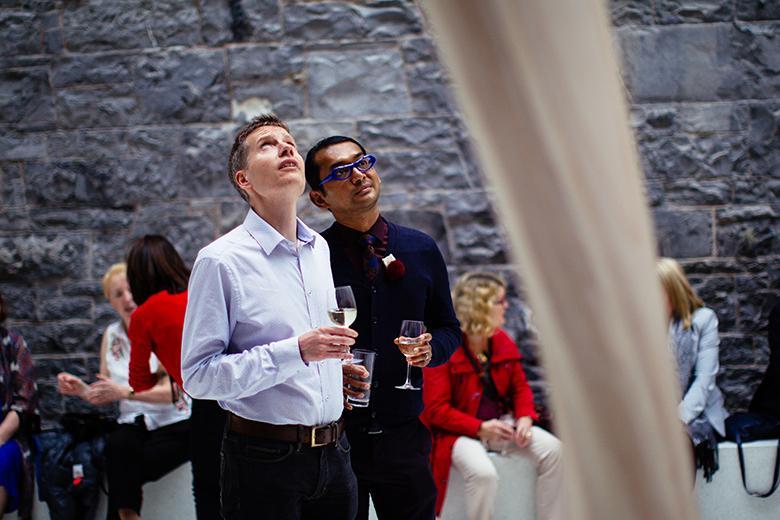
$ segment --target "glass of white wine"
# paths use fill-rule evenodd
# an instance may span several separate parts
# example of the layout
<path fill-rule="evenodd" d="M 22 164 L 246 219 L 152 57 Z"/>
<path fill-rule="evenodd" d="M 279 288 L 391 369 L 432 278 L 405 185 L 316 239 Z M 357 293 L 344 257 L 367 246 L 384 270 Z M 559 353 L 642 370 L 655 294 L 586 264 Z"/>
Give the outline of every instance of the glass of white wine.
<path fill-rule="evenodd" d="M 411 366 L 407 361 L 416 354 L 415 349 L 419 344 L 418 337 L 425 333 L 425 326 L 422 321 L 408 320 L 404 320 L 402 323 L 399 336 L 399 348 L 407 360 L 406 380 L 403 384 L 394 388 L 408 390 L 420 390 L 420 388 L 414 386 L 411 382 L 410 378 Z"/>
<path fill-rule="evenodd" d="M 357 309 L 354 294 L 350 286 L 341 286 L 335 288 L 335 307 L 328 309 L 328 315 L 330 320 L 334 325 L 348 327 L 354 322 L 357 316 Z M 351 360 L 343 360 L 342 363 L 349 364 Z"/>

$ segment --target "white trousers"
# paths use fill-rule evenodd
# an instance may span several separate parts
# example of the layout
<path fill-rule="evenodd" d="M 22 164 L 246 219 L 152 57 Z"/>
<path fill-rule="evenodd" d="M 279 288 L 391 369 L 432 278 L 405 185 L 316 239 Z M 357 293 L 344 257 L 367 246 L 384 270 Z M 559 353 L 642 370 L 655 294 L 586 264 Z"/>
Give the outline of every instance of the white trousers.
<path fill-rule="evenodd" d="M 543 429 L 533 426 L 532 440 L 526 448 L 519 448 L 513 444 L 505 456 L 514 457 L 531 457 L 537 469 L 536 498 L 536 512 L 538 520 L 563 520 L 562 492 L 562 483 L 561 444 L 558 438 Z M 491 520 L 495 507 L 495 499 L 498 486 L 498 476 L 495 468 L 480 440 L 467 437 L 459 437 L 454 445 L 452 453 L 452 463 L 465 479 L 465 498 L 468 520 Z"/>

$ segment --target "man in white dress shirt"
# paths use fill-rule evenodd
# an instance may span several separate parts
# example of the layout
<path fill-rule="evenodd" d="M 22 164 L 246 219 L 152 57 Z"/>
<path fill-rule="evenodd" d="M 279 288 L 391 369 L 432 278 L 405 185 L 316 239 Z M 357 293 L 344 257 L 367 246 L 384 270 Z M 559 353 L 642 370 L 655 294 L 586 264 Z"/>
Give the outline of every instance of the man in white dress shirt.
<path fill-rule="evenodd" d="M 192 270 L 182 344 L 182 372 L 185 390 L 194 398 L 215 399 L 229 414 L 222 449 L 221 501 L 224 520 L 265 518 L 284 519 L 313 518 L 352 519 L 356 512 L 356 482 L 350 466 L 348 442 L 342 432 L 342 360 L 350 357 L 349 348 L 357 334 L 351 329 L 329 325 L 327 309 L 335 304 L 328 246 L 324 239 L 296 218 L 296 201 L 305 188 L 303 161 L 286 125 L 273 115 L 257 117 L 237 133 L 228 163 L 229 179 L 250 206 L 244 222 L 200 251 Z"/>

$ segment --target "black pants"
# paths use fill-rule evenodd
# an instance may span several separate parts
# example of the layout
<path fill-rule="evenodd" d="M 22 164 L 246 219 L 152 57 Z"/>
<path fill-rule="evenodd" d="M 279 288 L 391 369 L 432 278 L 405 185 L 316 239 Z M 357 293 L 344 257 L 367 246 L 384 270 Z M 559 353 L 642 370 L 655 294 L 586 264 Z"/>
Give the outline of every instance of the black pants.
<path fill-rule="evenodd" d="M 222 451 L 222 511 L 224 520 L 254 520 L 267 518 L 273 520 L 323 519 L 332 520 L 353 520 L 357 510 L 355 477 L 350 467 L 349 444 L 344 434 L 338 442 L 322 447 L 312 448 L 290 443 L 264 440 L 227 431 L 224 437 Z"/>
<path fill-rule="evenodd" d="M 351 459 L 353 468 L 358 480 L 358 511 L 357 520 L 367 520 L 370 494 L 379 520 L 433 520 L 435 516 L 436 489 L 430 466 L 431 437 L 429 431 L 417 418 L 408 423 L 394 428 L 382 427 L 383 433 L 369 435 L 363 427 L 348 427 L 347 434 L 352 446 Z"/>
<path fill-rule="evenodd" d="M 142 501 L 142 485 L 147 482 L 157 480 L 189 459 L 189 421 L 185 420 L 150 431 L 146 429 L 142 421 L 135 424 L 121 424 L 110 435 L 106 443 L 107 477 L 109 490 L 108 513 L 109 520 L 118 518 L 118 509 L 129 509 L 140 513 Z"/>
<path fill-rule="evenodd" d="M 191 426 L 191 457 L 193 476 L 193 493 L 195 501 L 196 513 L 198 520 L 217 520 L 221 519 L 220 510 L 220 450 L 226 417 L 226 412 L 218 405 L 216 401 L 192 399 Z"/>

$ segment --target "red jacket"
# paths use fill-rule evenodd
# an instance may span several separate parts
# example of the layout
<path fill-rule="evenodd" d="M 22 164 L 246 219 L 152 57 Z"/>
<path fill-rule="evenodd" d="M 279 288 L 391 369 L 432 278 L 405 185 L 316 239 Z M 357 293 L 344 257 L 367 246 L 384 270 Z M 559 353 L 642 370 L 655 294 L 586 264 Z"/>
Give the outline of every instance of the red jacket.
<path fill-rule="evenodd" d="M 450 470 L 452 449 L 457 437 L 464 436 L 475 438 L 482 422 L 476 415 L 483 392 L 483 383 L 475 371 L 462 346 L 453 354 L 448 362 L 437 367 L 424 369 L 423 397 L 425 408 L 421 418 L 432 431 L 433 445 L 431 457 L 433 474 L 438 492 L 436 511 L 440 513 L 444 499 Z M 515 417 L 529 416 L 533 419 L 538 418 L 534 408 L 533 396 L 520 361 L 521 357 L 517 346 L 503 330 L 499 330 L 492 337 L 491 374 L 499 394 L 511 398 Z"/>
<path fill-rule="evenodd" d="M 129 366 L 129 384 L 137 392 L 148 390 L 157 384 L 158 376 L 150 370 L 150 354 L 153 352 L 168 373 L 178 385 L 182 388 L 181 363 L 181 348 L 184 319 L 187 302 L 187 291 L 175 294 L 162 291 L 151 296 L 132 313 L 128 335 L 130 340 L 131 350 Z"/>

